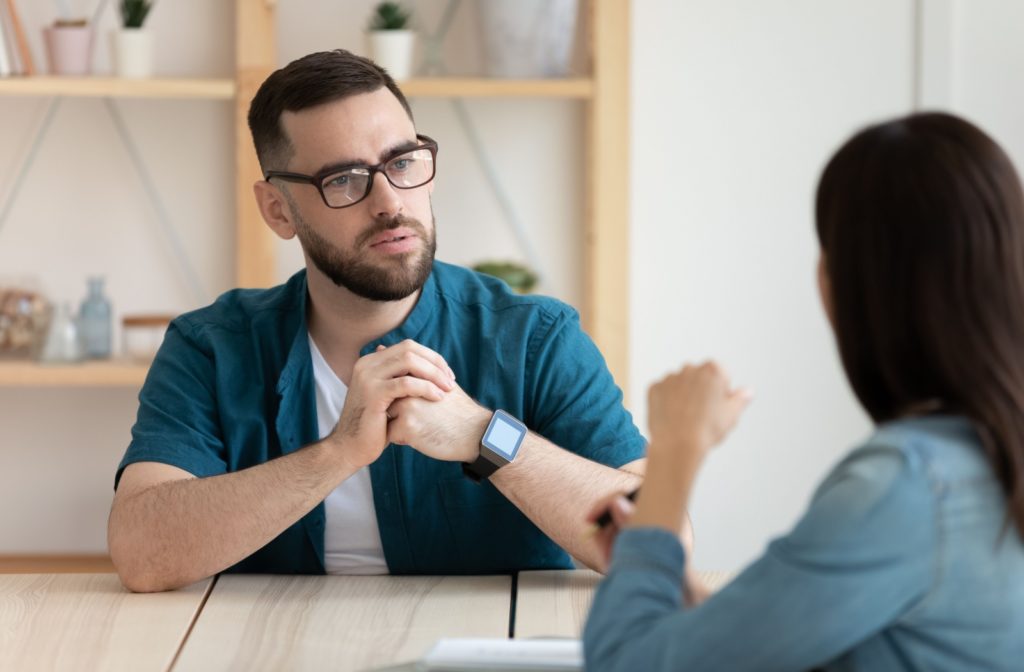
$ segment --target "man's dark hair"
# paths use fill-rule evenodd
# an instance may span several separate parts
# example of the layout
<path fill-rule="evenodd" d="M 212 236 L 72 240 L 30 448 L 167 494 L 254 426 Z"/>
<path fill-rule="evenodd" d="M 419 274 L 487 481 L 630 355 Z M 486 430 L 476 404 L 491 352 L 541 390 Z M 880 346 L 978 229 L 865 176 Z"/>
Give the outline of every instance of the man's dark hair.
<path fill-rule="evenodd" d="M 849 140 L 829 162 L 818 186 L 816 209 L 817 229 L 831 289 L 832 314 L 841 358 L 854 392 L 876 423 L 891 420 L 938 403 L 941 412 L 962 414 L 975 422 L 987 457 L 1006 495 L 1008 518 L 1024 538 L 1024 191 L 1009 157 L 987 134 L 968 122 L 945 113 L 918 114 L 868 128 Z"/>
<path fill-rule="evenodd" d="M 313 53 L 296 60 L 272 73 L 263 83 L 252 100 L 248 115 L 248 123 L 262 170 L 282 169 L 290 158 L 293 149 L 280 123 L 282 113 L 288 111 L 295 112 L 360 94 L 373 92 L 385 87 L 392 92 L 412 119 L 412 111 L 406 99 L 390 75 L 373 61 L 344 50 L 337 50 Z"/>

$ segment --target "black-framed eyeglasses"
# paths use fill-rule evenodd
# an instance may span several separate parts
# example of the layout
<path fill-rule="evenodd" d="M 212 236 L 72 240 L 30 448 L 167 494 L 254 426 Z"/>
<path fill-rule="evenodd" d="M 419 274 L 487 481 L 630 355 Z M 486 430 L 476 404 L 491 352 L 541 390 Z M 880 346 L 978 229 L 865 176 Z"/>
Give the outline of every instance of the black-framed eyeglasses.
<path fill-rule="evenodd" d="M 438 147 L 436 141 L 424 135 L 416 135 L 420 144 L 412 148 L 398 150 L 378 164 L 373 166 L 360 164 L 326 168 L 314 175 L 309 175 L 280 171 L 267 171 L 264 176 L 267 182 L 275 178 L 291 182 L 311 184 L 318 188 L 326 207 L 337 209 L 349 207 L 358 203 L 367 197 L 371 191 L 376 172 L 382 173 L 392 186 L 399 189 L 411 189 L 423 186 L 433 180 L 436 172 L 436 156 Z"/>

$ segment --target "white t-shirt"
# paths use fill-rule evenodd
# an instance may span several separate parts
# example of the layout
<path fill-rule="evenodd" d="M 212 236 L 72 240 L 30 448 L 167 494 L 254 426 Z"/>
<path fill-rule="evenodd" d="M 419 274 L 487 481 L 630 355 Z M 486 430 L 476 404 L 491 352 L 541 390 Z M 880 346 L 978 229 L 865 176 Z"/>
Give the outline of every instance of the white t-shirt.
<path fill-rule="evenodd" d="M 325 538 L 325 569 L 328 574 L 387 574 L 388 570 L 383 551 L 374 504 L 369 468 L 365 466 L 343 482 L 325 498 L 326 517 Z M 332 432 L 338 421 L 347 395 L 347 388 L 329 366 L 310 336 L 309 341 L 314 374 L 319 438 L 323 438 Z"/>

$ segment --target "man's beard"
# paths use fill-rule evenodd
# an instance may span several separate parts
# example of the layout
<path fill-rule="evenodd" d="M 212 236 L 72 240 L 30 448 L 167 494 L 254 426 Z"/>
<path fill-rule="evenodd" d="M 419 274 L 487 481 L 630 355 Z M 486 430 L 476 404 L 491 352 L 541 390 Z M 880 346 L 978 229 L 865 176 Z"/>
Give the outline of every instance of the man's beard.
<path fill-rule="evenodd" d="M 366 299 L 384 302 L 402 300 L 422 288 L 431 273 L 436 247 L 436 228 L 428 233 L 422 223 L 413 218 L 401 216 L 376 220 L 373 226 L 357 239 L 352 254 L 346 254 L 317 233 L 302 217 L 297 208 L 292 207 L 292 212 L 296 226 L 296 233 L 306 254 L 316 267 L 336 285 Z M 425 242 L 424 248 L 416 258 L 409 260 L 407 255 L 385 260 L 386 267 L 376 266 L 360 258 L 359 251 L 374 237 L 385 231 L 400 227 L 409 228 Z"/>

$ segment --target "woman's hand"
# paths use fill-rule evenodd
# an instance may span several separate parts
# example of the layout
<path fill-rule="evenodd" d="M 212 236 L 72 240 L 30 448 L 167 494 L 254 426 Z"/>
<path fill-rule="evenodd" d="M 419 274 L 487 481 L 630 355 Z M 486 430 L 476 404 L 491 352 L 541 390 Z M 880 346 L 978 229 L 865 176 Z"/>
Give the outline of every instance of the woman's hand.
<path fill-rule="evenodd" d="M 603 573 L 607 573 L 611 560 L 612 548 L 619 533 L 630 520 L 635 509 L 634 504 L 622 493 L 614 493 L 600 501 L 586 516 L 586 521 L 592 525 L 593 538 L 599 549 L 602 566 L 595 568 Z M 611 522 L 601 528 L 595 522 L 606 513 L 610 513 Z"/>
<path fill-rule="evenodd" d="M 690 494 L 696 474 L 708 450 L 721 441 L 733 427 L 751 399 L 749 391 L 732 389 L 726 375 L 716 363 L 709 362 L 698 366 L 689 365 L 652 386 L 649 391 L 649 422 L 651 442 L 648 447 L 648 460 L 642 492 L 629 525 L 641 527 L 661 527 L 675 534 L 681 534 L 685 523 Z"/>
<path fill-rule="evenodd" d="M 747 389 L 733 389 L 726 374 L 717 363 L 710 361 L 698 366 L 687 365 L 680 371 L 651 386 L 648 396 L 648 407 L 651 447 L 661 452 L 696 451 L 701 458 L 705 452 L 722 441 L 735 425 L 752 397 Z"/>
<path fill-rule="evenodd" d="M 600 550 L 602 566 L 597 569 L 606 574 L 610 566 L 613 547 L 618 534 L 625 528 L 632 518 L 636 507 L 623 493 L 615 493 L 598 503 L 586 517 L 587 522 L 595 526 L 594 539 Z M 683 524 L 679 537 L 685 552 L 685 566 L 683 586 L 683 595 L 688 606 L 697 606 L 707 598 L 711 593 L 699 578 L 693 565 L 693 530 L 688 515 Z M 603 527 L 597 528 L 597 520 L 606 512 L 610 514 L 611 522 Z"/>

